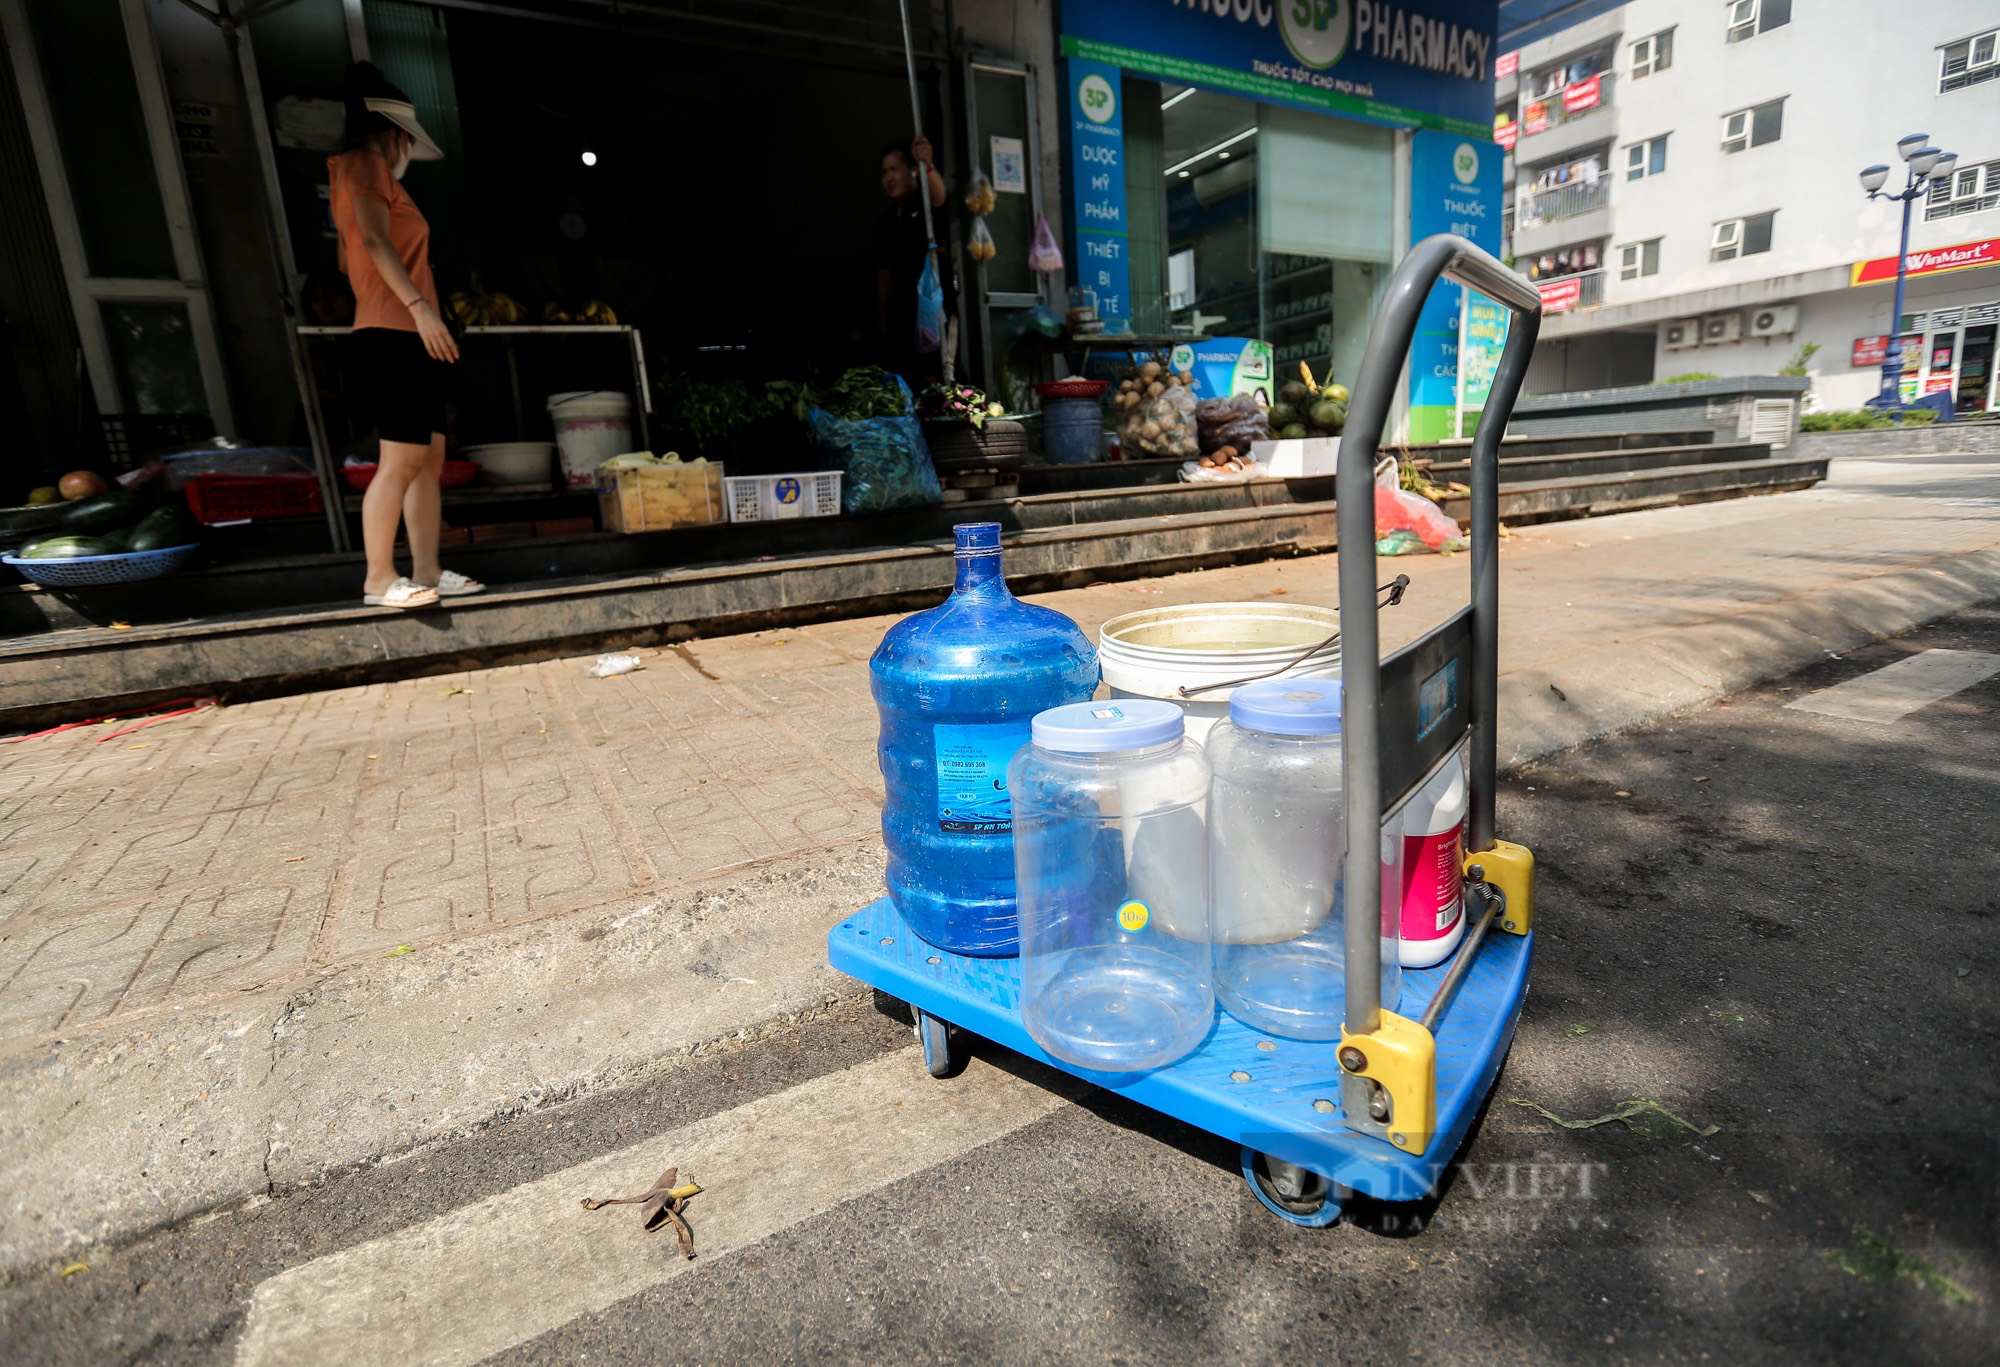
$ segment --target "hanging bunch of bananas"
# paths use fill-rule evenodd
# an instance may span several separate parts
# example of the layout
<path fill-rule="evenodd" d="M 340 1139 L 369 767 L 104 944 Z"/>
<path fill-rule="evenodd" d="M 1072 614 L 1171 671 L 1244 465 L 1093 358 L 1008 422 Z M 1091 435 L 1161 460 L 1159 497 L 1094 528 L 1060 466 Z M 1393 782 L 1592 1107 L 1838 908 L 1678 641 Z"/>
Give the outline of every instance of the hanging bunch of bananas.
<path fill-rule="evenodd" d="M 488 326 L 520 323 L 527 317 L 526 310 L 519 302 L 502 293 L 485 293 L 474 295 L 458 290 L 449 296 L 448 306 L 454 320 L 462 326 Z"/>
<path fill-rule="evenodd" d="M 619 322 L 614 310 L 602 301 L 593 299 L 585 302 L 580 310 L 573 314 L 553 302 L 544 306 L 543 321 L 550 324 L 572 324 L 614 326 Z"/>

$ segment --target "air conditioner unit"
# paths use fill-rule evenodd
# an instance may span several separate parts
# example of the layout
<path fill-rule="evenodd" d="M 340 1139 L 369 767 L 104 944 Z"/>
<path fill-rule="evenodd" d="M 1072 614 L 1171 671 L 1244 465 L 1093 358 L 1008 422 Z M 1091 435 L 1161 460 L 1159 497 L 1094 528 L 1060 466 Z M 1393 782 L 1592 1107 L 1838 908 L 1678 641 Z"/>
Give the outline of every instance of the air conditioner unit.
<path fill-rule="evenodd" d="M 1753 337 L 1768 337 L 1789 335 L 1795 332 L 1798 326 L 1799 308 L 1796 304 L 1784 304 L 1750 310 L 1748 334 Z"/>
<path fill-rule="evenodd" d="M 1706 346 L 1734 343 L 1740 340 L 1742 324 L 1741 313 L 1730 312 L 1706 315 L 1701 318 L 1701 345 Z"/>
<path fill-rule="evenodd" d="M 1696 318 L 1668 321 L 1662 325 L 1664 348 L 1668 350 L 1692 349 L 1700 345 L 1701 331 L 1701 321 Z"/>

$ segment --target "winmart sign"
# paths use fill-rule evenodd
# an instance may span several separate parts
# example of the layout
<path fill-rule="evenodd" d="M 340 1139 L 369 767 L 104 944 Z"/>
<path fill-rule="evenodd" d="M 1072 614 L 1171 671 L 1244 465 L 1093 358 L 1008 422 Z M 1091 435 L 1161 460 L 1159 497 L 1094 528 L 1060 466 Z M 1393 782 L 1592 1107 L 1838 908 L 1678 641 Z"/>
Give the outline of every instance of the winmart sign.
<path fill-rule="evenodd" d="M 1427 0 L 1416 6 L 1373 0 L 1067 0 L 1062 7 L 1063 52 L 1155 78 L 1397 126 L 1424 127 L 1490 140 L 1492 136 L 1492 52 L 1498 12 L 1494 0 Z"/>
<path fill-rule="evenodd" d="M 2000 265 L 2000 237 L 1975 242 L 1908 253 L 1906 275 L 1913 276 Z M 1851 286 L 1894 281 L 1897 271 L 1897 257 L 1891 256 L 1854 264 L 1851 269 Z"/>

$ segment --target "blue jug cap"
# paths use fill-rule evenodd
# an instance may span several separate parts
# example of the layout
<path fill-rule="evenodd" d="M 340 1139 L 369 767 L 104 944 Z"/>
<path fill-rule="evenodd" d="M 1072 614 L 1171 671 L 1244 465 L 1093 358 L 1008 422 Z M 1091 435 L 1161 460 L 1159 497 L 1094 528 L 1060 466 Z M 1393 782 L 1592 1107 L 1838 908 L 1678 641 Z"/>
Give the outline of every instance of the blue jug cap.
<path fill-rule="evenodd" d="M 1037 747 L 1062 753 L 1090 754 L 1132 751 L 1178 741 L 1184 736 L 1185 724 L 1183 710 L 1175 703 L 1152 699 L 1117 699 L 1063 705 L 1037 714 L 1031 722 L 1031 739 Z"/>
<path fill-rule="evenodd" d="M 1230 721 L 1239 728 L 1287 736 L 1328 736 L 1342 733 L 1342 683 L 1334 679 L 1264 679 L 1235 689 L 1230 696 Z"/>

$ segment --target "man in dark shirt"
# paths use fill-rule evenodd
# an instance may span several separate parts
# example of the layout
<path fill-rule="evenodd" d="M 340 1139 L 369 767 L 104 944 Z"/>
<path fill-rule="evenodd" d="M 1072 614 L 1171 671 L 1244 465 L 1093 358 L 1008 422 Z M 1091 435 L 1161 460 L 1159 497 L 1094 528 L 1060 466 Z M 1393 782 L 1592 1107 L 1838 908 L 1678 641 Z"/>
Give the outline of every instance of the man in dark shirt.
<path fill-rule="evenodd" d="M 877 277 L 877 349 L 884 369 L 903 376 L 915 391 L 942 375 L 941 352 L 917 353 L 915 341 L 918 284 L 925 266 L 929 242 L 938 243 L 938 268 L 947 318 L 956 313 L 957 297 L 950 256 L 951 228 L 946 182 L 936 169 L 929 140 L 920 135 L 907 147 L 897 143 L 884 150 L 880 159 L 880 182 L 890 202 L 876 223 L 873 254 Z M 920 175 L 927 183 L 934 237 L 925 235 L 923 202 L 918 198 Z"/>

